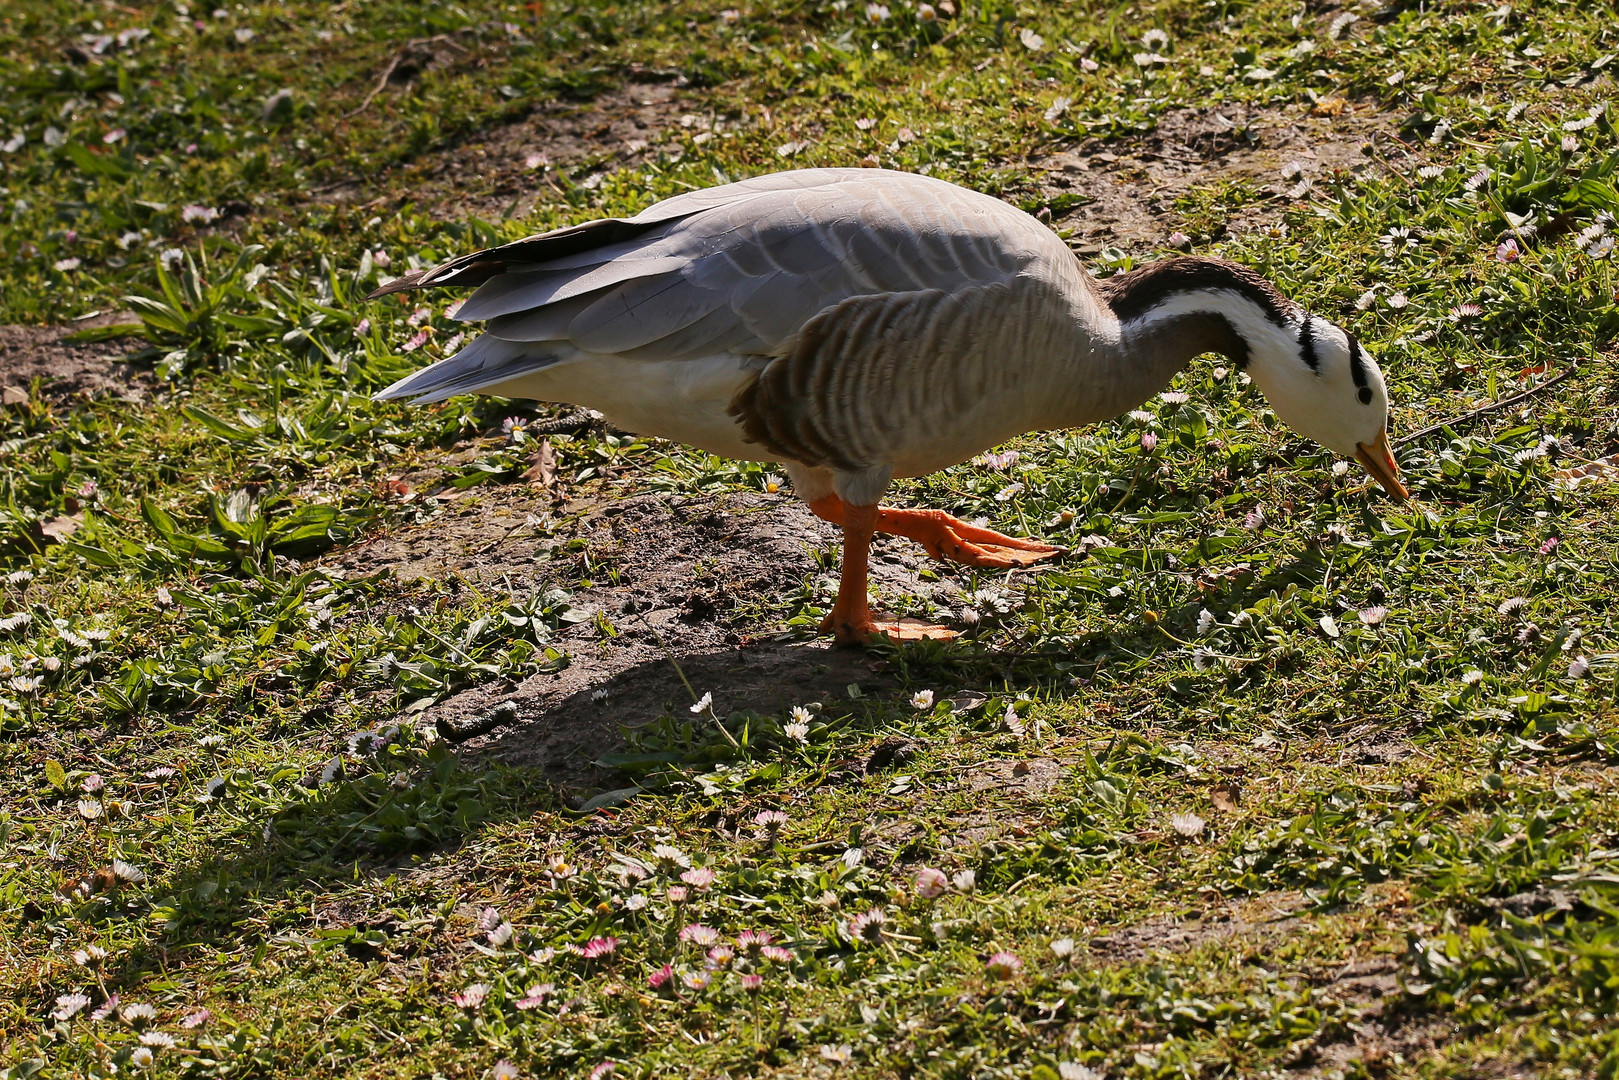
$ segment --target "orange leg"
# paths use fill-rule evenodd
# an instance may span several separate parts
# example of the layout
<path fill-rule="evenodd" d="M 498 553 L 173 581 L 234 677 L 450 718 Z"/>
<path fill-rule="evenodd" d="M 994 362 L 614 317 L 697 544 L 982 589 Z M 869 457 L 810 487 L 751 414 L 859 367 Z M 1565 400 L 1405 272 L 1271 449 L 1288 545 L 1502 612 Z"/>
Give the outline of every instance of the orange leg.
<path fill-rule="evenodd" d="M 971 525 L 939 510 L 879 509 L 874 530 L 917 540 L 932 557 L 978 567 L 1007 567 L 1027 565 L 1062 554 L 1064 549 L 1031 540 L 1010 537 L 991 530 Z M 810 509 L 825 520 L 843 524 L 848 508 L 837 495 L 828 495 L 809 504 Z"/>
<path fill-rule="evenodd" d="M 897 640 L 950 640 L 958 636 L 947 628 L 909 621 L 880 623 L 872 618 L 868 597 L 869 551 L 880 513 L 876 506 L 854 506 L 845 504 L 835 496 L 811 504 L 812 510 L 825 519 L 842 524 L 844 531 L 844 548 L 839 591 L 833 607 L 819 627 L 823 633 L 831 630 L 838 645 L 862 645 L 883 634 Z"/>

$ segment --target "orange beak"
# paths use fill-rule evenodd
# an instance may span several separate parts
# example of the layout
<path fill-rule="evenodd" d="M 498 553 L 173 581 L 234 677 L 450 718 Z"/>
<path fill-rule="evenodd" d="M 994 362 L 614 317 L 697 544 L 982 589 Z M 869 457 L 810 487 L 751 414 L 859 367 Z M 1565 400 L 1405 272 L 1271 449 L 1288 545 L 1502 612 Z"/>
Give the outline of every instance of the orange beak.
<path fill-rule="evenodd" d="M 1357 444 L 1355 457 L 1375 481 L 1390 495 L 1403 500 L 1410 499 L 1409 491 L 1399 479 L 1400 471 L 1392 453 L 1386 430 L 1381 430 L 1371 445 Z"/>

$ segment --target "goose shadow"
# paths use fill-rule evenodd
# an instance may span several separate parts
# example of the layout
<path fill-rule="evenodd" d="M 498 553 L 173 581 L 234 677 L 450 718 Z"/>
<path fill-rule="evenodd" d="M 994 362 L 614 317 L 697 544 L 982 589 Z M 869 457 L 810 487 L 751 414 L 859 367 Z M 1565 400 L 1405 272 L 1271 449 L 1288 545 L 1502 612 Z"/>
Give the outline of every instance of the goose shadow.
<path fill-rule="evenodd" d="M 562 788 L 582 791 L 599 787 L 616 774 L 598 763 L 602 756 L 624 748 L 630 731 L 664 716 L 686 717 L 697 698 L 710 694 L 713 713 L 722 716 L 737 712 L 783 715 L 794 707 L 891 694 L 900 683 L 888 658 L 868 652 L 831 647 L 823 643 L 765 640 L 680 653 L 638 648 L 643 654 L 604 672 L 590 655 L 574 654 L 574 661 L 561 671 L 532 678 L 516 686 L 478 688 L 463 692 L 425 712 L 420 722 L 433 724 L 439 733 L 459 745 L 460 756 L 470 763 L 486 757 L 507 765 L 537 769 Z"/>

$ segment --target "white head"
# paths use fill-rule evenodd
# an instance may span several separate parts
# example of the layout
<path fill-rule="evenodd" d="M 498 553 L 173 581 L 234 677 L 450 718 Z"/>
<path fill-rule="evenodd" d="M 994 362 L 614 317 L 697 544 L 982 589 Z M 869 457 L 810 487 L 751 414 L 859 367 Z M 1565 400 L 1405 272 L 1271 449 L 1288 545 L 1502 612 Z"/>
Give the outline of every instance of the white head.
<path fill-rule="evenodd" d="M 1357 459 L 1390 495 L 1408 498 L 1387 438 L 1388 395 L 1380 368 L 1353 335 L 1329 321 L 1299 310 L 1280 327 L 1268 321 L 1263 332 L 1246 334 L 1250 350 L 1248 373 L 1266 396 L 1278 417 L 1295 431 L 1337 453 Z"/>

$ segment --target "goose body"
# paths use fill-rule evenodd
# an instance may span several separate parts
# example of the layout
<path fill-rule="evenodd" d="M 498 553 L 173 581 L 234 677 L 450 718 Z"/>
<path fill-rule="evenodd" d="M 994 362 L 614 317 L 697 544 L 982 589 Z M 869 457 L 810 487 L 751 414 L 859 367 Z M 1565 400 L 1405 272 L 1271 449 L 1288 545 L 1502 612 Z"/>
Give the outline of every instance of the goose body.
<path fill-rule="evenodd" d="M 891 478 L 926 474 L 961 462 L 1021 432 L 1089 423 L 1123 413 L 1158 392 L 1194 355 L 1217 350 L 1247 368 L 1284 421 L 1333 450 L 1358 457 L 1386 489 L 1403 496 L 1385 434 L 1387 402 L 1381 373 L 1351 335 L 1299 309 L 1251 271 L 1218 260 L 1181 258 L 1096 283 L 1059 238 L 1034 218 L 999 200 L 930 177 L 871 169 L 814 169 L 778 173 L 676 196 L 627 219 L 593 221 L 464 256 L 388 283 L 372 296 L 428 286 L 477 286 L 455 317 L 486 323 L 486 332 L 466 348 L 385 388 L 377 397 L 432 401 L 470 392 L 571 403 L 598 410 L 621 429 L 680 441 L 726 457 L 782 463 L 809 507 L 846 528 L 845 580 L 829 624 L 844 642 L 902 629 L 873 623 L 865 600 L 865 546 L 873 529 L 915 537 L 935 555 L 980 565 L 1014 565 L 1052 556 L 1059 549 L 974 528 L 937 512 L 876 509 Z M 947 636 L 937 628 L 912 629 L 903 636 Z"/>

